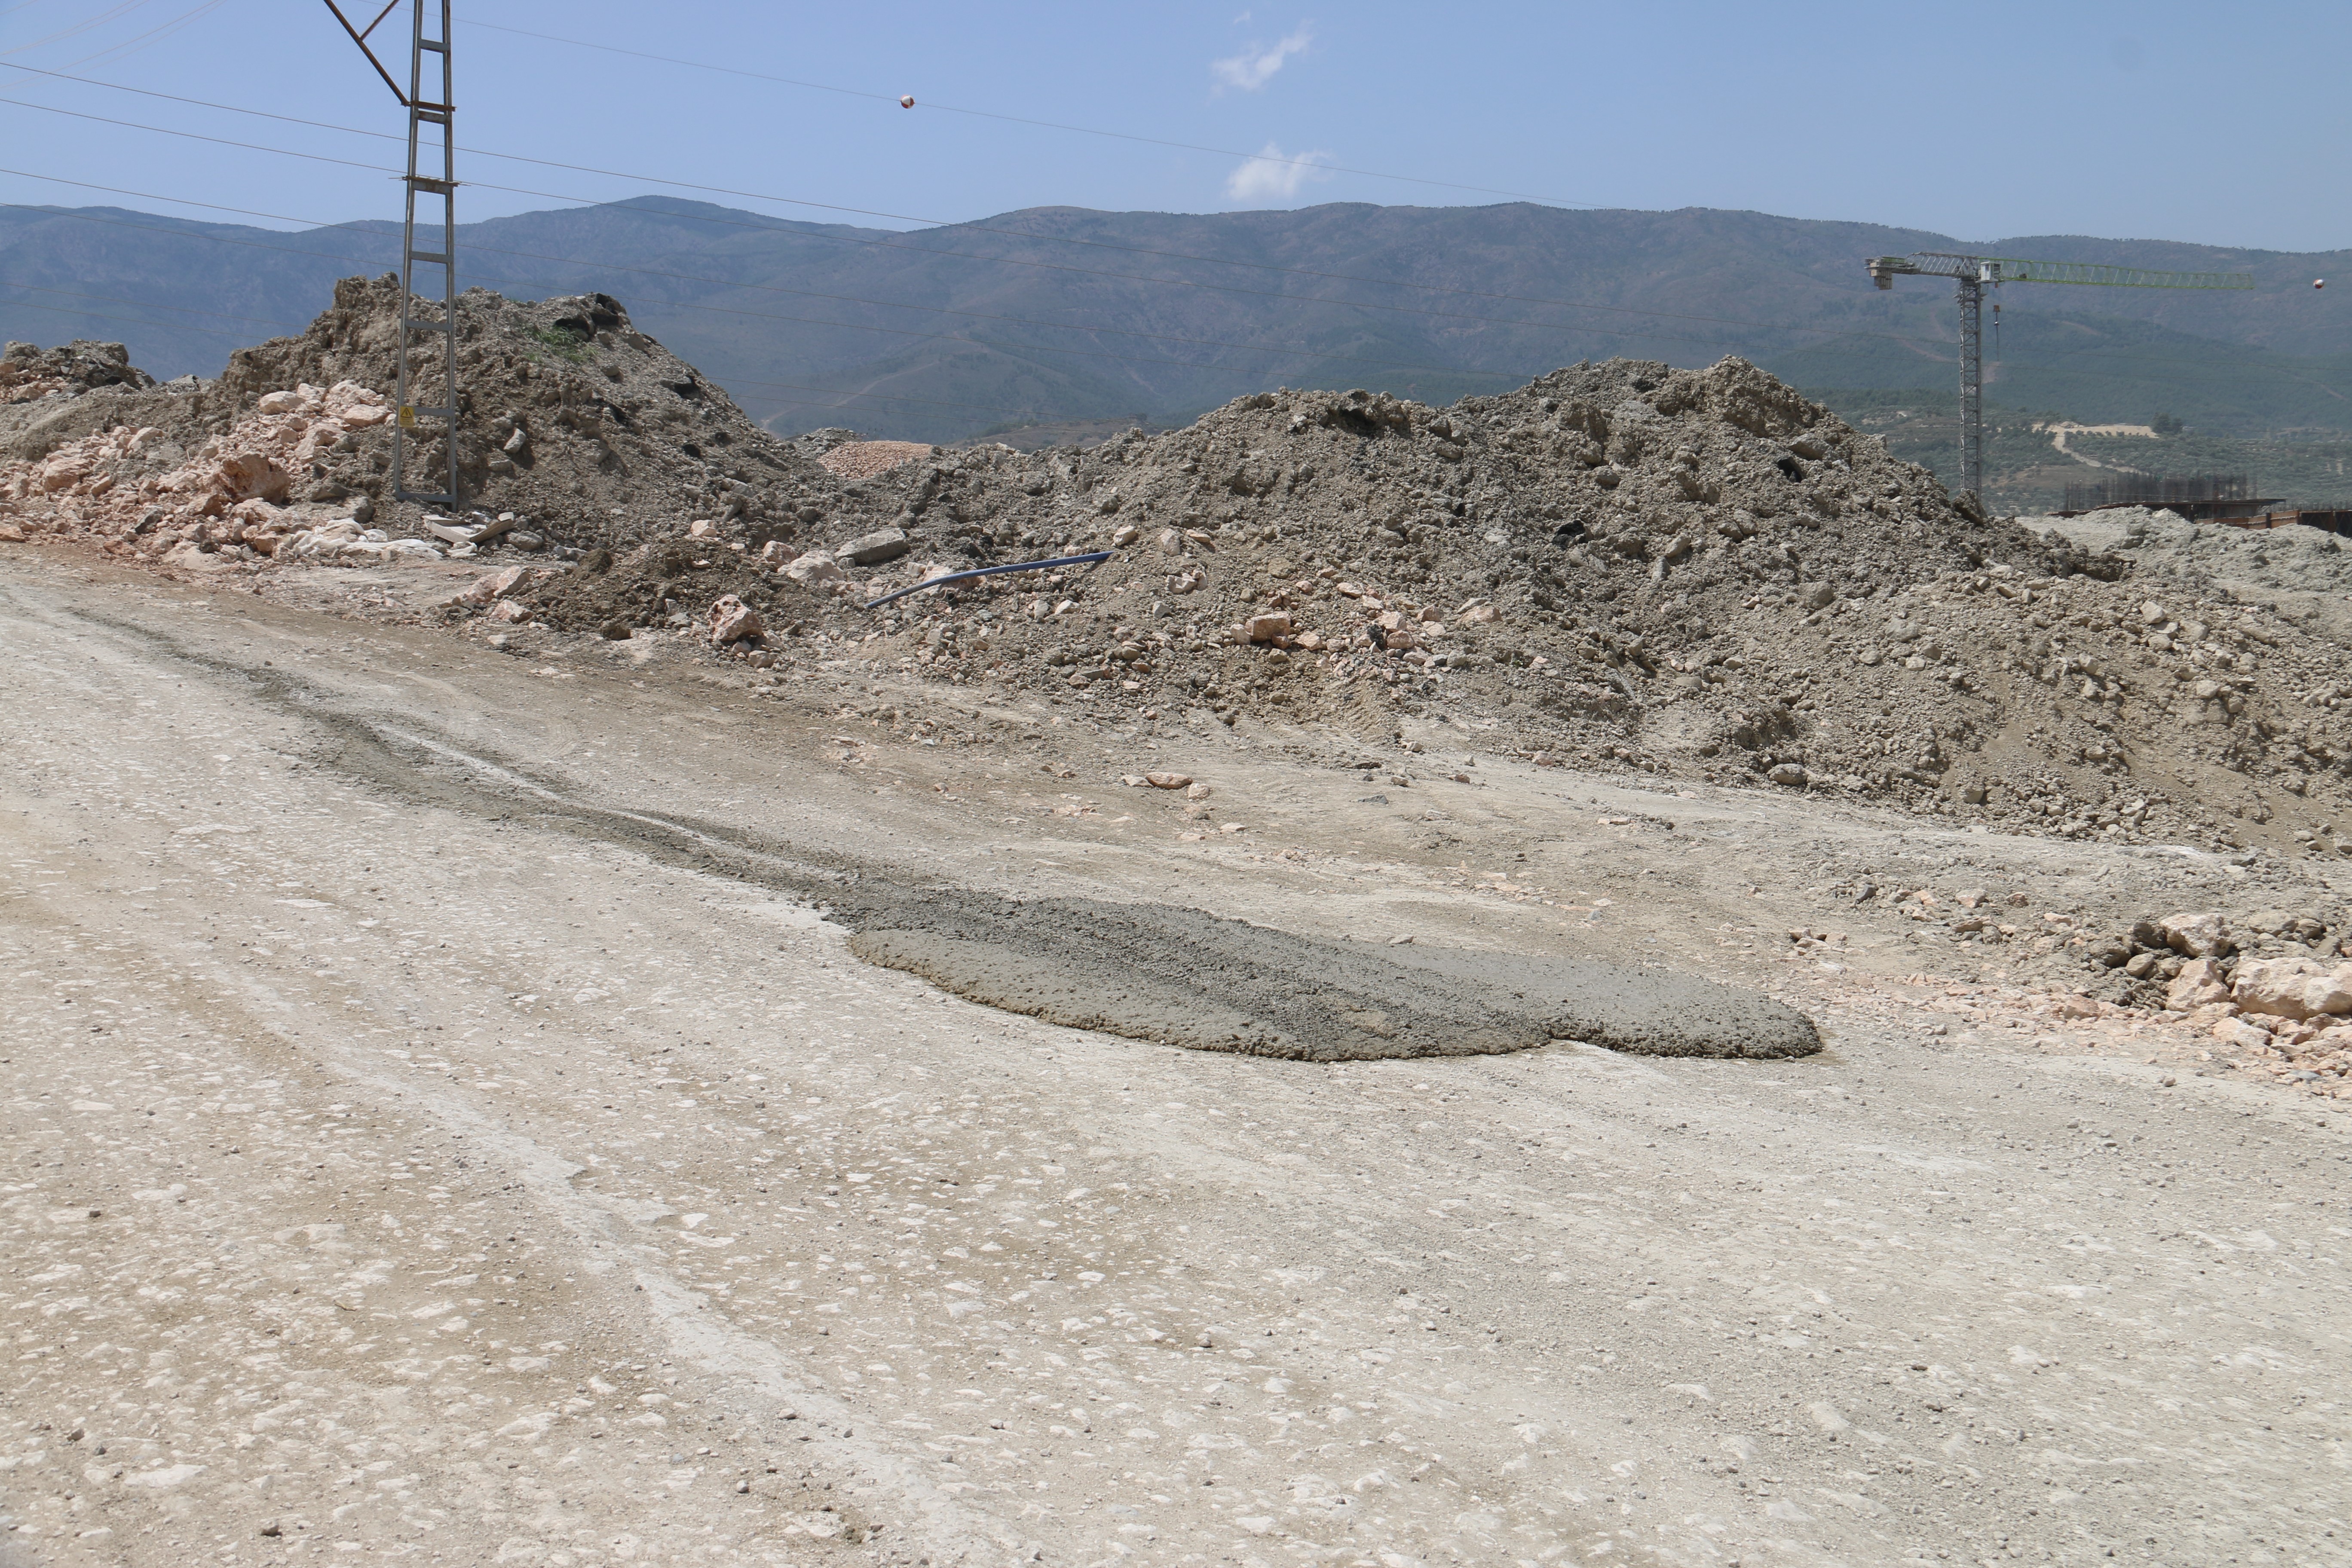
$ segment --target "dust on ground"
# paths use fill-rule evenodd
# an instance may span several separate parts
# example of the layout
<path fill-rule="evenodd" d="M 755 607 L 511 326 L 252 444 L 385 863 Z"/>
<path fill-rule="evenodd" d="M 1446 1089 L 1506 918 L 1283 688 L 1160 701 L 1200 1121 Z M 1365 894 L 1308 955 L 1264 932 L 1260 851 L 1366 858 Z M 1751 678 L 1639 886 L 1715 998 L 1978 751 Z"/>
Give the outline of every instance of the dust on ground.
<path fill-rule="evenodd" d="M 914 1563 L 1328 1554 L 1654 1560 L 2215 1562 L 2263 1543 L 2326 1562 L 2336 1409 L 2268 1384 L 2324 1385 L 2341 1357 L 2325 1270 L 2334 1199 L 2302 1178 L 2345 1157 L 2343 1105 L 2179 1016 L 2097 1003 L 2036 970 L 2151 910 L 2341 911 L 2334 861 L 1985 833 L 1864 800 L 1549 768 L 1479 751 L 1433 716 L 1367 771 L 1301 730 L 1154 731 L 1018 693 L 950 691 L 835 662 L 772 689 L 667 636 L 482 643 L 46 551 L 0 554 L 0 606 L 19 700 L 6 707 L 5 1114 L 24 1162 L 1 1202 L 20 1368 L 2 1423 L 11 1539 L 62 1564 L 299 1560 L 318 1550 L 517 1560 Z M 856 961 L 850 933 L 768 879 L 787 872 L 859 911 L 871 880 L 1078 908 L 1180 904 L 1368 954 L 1644 963 L 1769 994 L 1823 1026 L 1828 1049 L 1778 1061 L 1638 1057 L 1560 1044 L 1499 1056 L 1316 1063 L 1159 1047 L 1035 1021 Z M 448 563 L 316 569 L 306 581 L 387 598 Z M 1209 795 L 1123 782 L 1147 771 L 1188 775 Z M 1987 910 L 2020 936 L 1958 929 Z"/>

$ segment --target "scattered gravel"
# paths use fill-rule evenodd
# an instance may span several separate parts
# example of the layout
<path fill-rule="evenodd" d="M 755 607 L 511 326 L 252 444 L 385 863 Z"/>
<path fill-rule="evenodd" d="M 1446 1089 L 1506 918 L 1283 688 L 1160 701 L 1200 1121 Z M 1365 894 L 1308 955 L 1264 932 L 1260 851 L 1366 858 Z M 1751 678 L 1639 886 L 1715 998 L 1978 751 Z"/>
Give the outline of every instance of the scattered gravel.
<path fill-rule="evenodd" d="M 904 463 L 940 456 L 940 448 L 924 444 L 900 441 L 859 441 L 847 442 L 826 452 L 818 461 L 828 471 L 852 480 L 871 478 Z"/>

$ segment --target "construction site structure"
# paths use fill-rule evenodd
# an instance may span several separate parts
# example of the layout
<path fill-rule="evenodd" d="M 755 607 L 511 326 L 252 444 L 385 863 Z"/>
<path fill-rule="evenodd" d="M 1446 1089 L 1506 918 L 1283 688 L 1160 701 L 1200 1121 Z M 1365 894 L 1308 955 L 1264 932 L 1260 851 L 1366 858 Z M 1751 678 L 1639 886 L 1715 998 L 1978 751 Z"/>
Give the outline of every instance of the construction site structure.
<path fill-rule="evenodd" d="M 2298 526 L 2317 528 L 2339 536 L 2352 534 L 2352 509 L 2305 509 L 2273 510 L 2242 516 L 2234 515 L 2213 520 L 2231 526 L 2245 529 L 2272 529 Z"/>
<path fill-rule="evenodd" d="M 412 0 L 411 45 L 405 90 L 375 53 L 368 38 L 401 2 L 390 0 L 365 27 L 355 26 L 335 0 L 324 2 L 408 112 L 393 470 L 394 492 L 399 500 L 453 509 L 461 505 L 458 429 L 456 190 L 451 0 Z M 445 470 L 419 483 L 440 482 L 439 489 L 408 488 L 409 443 L 424 444 L 436 433 L 441 437 Z M 439 269 L 439 314 L 420 313 L 415 271 L 419 266 Z M 438 216 L 437 236 L 428 223 L 429 247 L 419 247 L 417 226 L 420 196 L 426 203 L 428 219 Z"/>
<path fill-rule="evenodd" d="M 1956 253 L 1922 252 L 1902 257 L 1872 258 L 1865 266 L 1875 287 L 1889 290 L 1897 276 L 1931 276 L 1955 279 L 1960 321 L 1961 490 L 1980 500 L 1983 446 L 1981 410 L 1982 390 L 1981 314 L 1985 290 L 2009 281 L 2164 289 L 2247 289 L 2254 287 L 2252 274 L 2169 272 L 2090 263 L 2057 262 Z"/>
<path fill-rule="evenodd" d="M 2097 479 L 2065 484 L 2062 516 L 2116 507 L 2165 508 L 2193 521 L 2221 521 L 2254 516 L 2281 504 L 2284 497 L 2260 498 L 2253 478 L 2243 474 L 2166 477 L 2130 471 L 2111 471 Z"/>

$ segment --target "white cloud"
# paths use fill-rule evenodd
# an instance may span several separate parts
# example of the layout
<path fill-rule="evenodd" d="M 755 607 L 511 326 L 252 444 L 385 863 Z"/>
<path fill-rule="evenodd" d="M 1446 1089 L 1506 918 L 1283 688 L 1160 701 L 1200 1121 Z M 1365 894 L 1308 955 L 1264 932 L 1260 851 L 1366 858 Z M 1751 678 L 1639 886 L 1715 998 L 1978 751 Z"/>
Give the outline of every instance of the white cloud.
<path fill-rule="evenodd" d="M 1247 203 L 1292 198 L 1307 181 L 1329 178 L 1328 171 L 1319 166 L 1329 162 L 1331 154 L 1322 150 L 1286 155 L 1271 141 L 1258 154 L 1244 161 L 1229 174 L 1226 183 L 1227 195 L 1233 201 Z"/>
<path fill-rule="evenodd" d="M 1267 48 L 1254 45 L 1234 57 L 1212 62 L 1211 71 L 1220 85 L 1251 92 L 1264 88 L 1294 54 L 1303 51 L 1313 39 L 1312 23 L 1302 23 L 1296 30 Z"/>

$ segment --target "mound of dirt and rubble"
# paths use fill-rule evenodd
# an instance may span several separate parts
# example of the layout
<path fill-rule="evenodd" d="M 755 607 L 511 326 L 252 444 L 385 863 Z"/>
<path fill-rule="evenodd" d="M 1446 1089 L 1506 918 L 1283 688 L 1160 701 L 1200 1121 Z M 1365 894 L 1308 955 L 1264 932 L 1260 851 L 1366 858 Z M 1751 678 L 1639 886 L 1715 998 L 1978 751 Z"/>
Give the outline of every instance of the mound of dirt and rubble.
<path fill-rule="evenodd" d="M 2326 854 L 2352 743 L 2322 706 L 2346 668 L 2342 644 L 2267 602 L 2237 602 L 2179 580 L 2151 595 L 2126 581 L 2126 563 L 1955 505 L 1930 478 L 1748 364 L 1729 360 L 1702 373 L 1625 361 L 1564 371 L 1513 394 L 1433 410 L 1367 394 L 1273 393 L 1239 400 L 1182 432 L 1034 455 L 980 447 L 890 469 L 824 514 L 841 545 L 784 563 L 794 580 L 864 598 L 942 571 L 1095 548 L 1118 552 L 1102 568 L 939 589 L 861 620 L 823 621 L 809 654 L 1169 722 L 1321 724 L 1368 748 L 1389 744 L 1406 718 L 1452 720 L 1465 742 L 1545 760 L 1632 766 L 1670 776 L 1842 792 L 2016 829 L 2230 846 L 2270 825 Z M 575 584 L 556 583 L 541 595 L 557 626 Z"/>
<path fill-rule="evenodd" d="M 140 391 L 154 384 L 151 376 L 131 365 L 124 344 L 78 340 L 58 348 L 45 351 L 31 343 L 12 341 L 0 349 L 0 405 L 22 404 L 52 397 L 72 397 L 99 387 L 120 386 Z"/>
<path fill-rule="evenodd" d="M 2273 1059 L 2290 1079 L 2326 1089 L 2352 1075 L 2352 942 L 2342 910 L 2264 907 L 2232 912 L 2213 908 L 2139 919 L 2126 932 L 2092 940 L 2084 955 L 2091 966 L 2106 972 L 2106 983 L 2084 987 L 2081 995 L 2180 1014 L 2229 1047 Z"/>
<path fill-rule="evenodd" d="M 2021 517 L 2020 524 L 2040 533 L 2055 533 L 2074 547 L 2129 562 L 2140 587 L 2176 591 L 2225 588 L 2241 595 L 2318 595 L 2304 602 L 2310 607 L 2340 614 L 2346 594 L 2352 594 L 2352 548 L 2326 530 L 2313 527 L 2247 528 L 2196 522 L 2162 508 L 2118 507 L 2072 516 Z"/>
<path fill-rule="evenodd" d="M 1570 367 L 1512 393 L 1433 408 L 1369 392 L 1267 392 L 1235 400 L 1183 430 L 1040 452 L 859 441 L 845 430 L 778 441 L 600 295 L 519 303 L 477 290 L 463 298 L 461 462 L 480 535 L 394 502 L 388 486 L 395 282 L 349 279 L 307 333 L 239 352 L 217 383 L 154 389 L 134 373 L 23 406 L 47 409 L 37 426 L 0 423 L 0 530 L 96 537 L 109 549 L 198 569 L 474 552 L 499 570 L 450 610 L 547 634 L 685 637 L 716 658 L 819 662 L 1036 699 L 1127 722 L 1320 733 L 1331 751 L 1391 755 L 1410 721 L 1447 723 L 1464 744 L 1550 762 L 1843 794 L 2015 830 L 2228 846 L 2259 838 L 2332 856 L 2352 758 L 2346 632 L 2263 587 L 2144 570 L 2095 541 L 1988 518 L 1819 405 L 1738 359 L 1694 372 L 1632 360 Z M 866 600 L 946 573 L 1103 549 L 1105 564 L 972 580 L 866 612 Z"/>
<path fill-rule="evenodd" d="M 15 525 L 131 543 L 138 553 L 163 554 L 177 544 L 273 556 L 277 542 L 325 516 L 349 517 L 398 538 L 430 539 L 425 510 L 394 500 L 389 396 L 396 382 L 397 280 L 348 279 L 306 333 L 237 351 L 218 380 L 158 389 L 140 373 L 84 378 L 87 395 L 34 420 L 0 421 L 0 449 L 24 466 L 0 483 Z M 619 303 L 599 294 L 521 303 L 474 289 L 461 301 L 459 469 L 476 510 L 575 548 L 630 547 L 679 533 L 695 518 L 758 527 L 761 538 L 785 537 L 824 514 L 811 504 L 847 484 L 810 453 L 769 437 L 694 370 L 633 329 Z M 408 447 L 410 488 L 430 488 L 446 467 L 446 448 L 428 421 Z M 75 344 L 80 359 L 101 366 L 122 356 L 119 345 Z"/>

